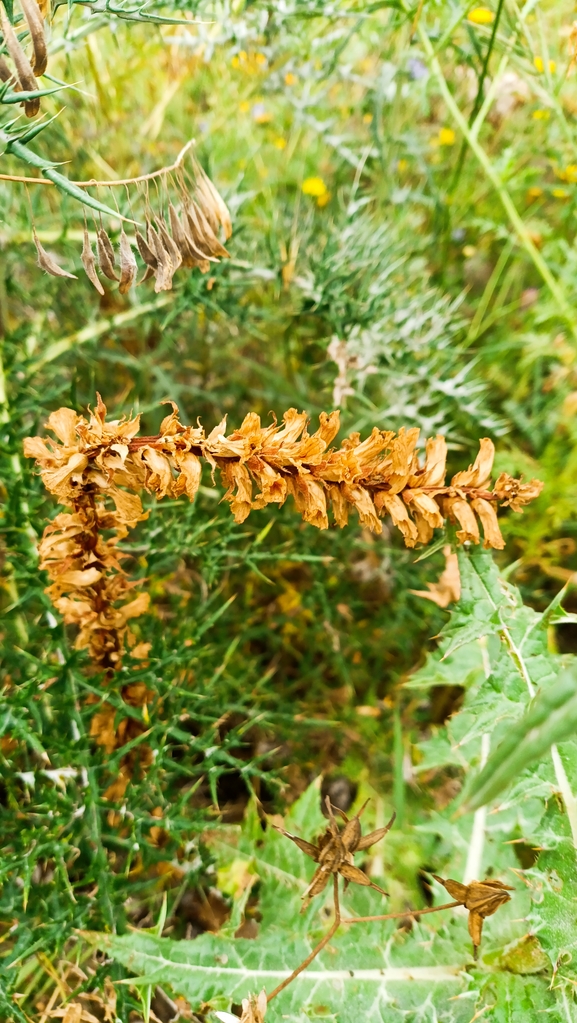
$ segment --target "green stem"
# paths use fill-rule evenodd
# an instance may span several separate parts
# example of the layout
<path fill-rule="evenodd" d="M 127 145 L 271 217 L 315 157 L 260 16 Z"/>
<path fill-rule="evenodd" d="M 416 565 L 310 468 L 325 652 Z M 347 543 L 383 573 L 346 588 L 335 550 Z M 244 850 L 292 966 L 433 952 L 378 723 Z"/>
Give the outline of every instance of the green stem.
<path fill-rule="evenodd" d="M 14 155 L 26 163 L 39 169 L 45 178 L 51 181 L 62 191 L 68 194 L 74 199 L 91 208 L 108 216 L 128 222 L 133 223 L 136 222 L 123 216 L 117 211 L 101 203 L 86 192 L 71 182 L 63 175 L 56 171 L 51 163 L 31 150 L 17 139 L 4 135 L 4 140 L 6 144 L 6 153 Z"/>
<path fill-rule="evenodd" d="M 429 60 L 431 70 L 437 80 L 441 93 L 454 120 L 498 195 L 520 242 L 556 301 L 561 315 L 566 321 L 577 343 L 577 324 L 570 305 L 560 284 L 553 275 L 544 259 L 532 240 L 526 226 L 500 176 L 469 126 L 450 91 L 438 60 L 434 53 L 433 48 L 423 25 L 419 24 L 417 31 L 424 50 Z"/>

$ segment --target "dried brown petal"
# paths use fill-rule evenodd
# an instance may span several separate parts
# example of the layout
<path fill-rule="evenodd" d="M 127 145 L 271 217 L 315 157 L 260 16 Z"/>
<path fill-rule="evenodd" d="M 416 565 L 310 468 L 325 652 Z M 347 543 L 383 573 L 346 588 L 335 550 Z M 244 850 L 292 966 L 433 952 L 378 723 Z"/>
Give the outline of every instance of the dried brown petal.
<path fill-rule="evenodd" d="M 120 280 L 115 270 L 115 261 L 114 250 L 110 238 L 104 229 L 100 227 L 97 237 L 97 245 L 99 265 L 101 271 L 109 280 L 116 281 Z"/>
<path fill-rule="evenodd" d="M 30 33 L 33 49 L 33 59 L 31 63 L 35 77 L 39 77 L 43 75 L 47 68 L 47 52 L 44 23 L 38 4 L 35 0 L 20 0 L 21 6 L 27 21 Z"/>
<path fill-rule="evenodd" d="M 33 228 L 33 237 L 37 252 L 38 258 L 37 262 L 39 267 L 44 270 L 52 276 L 73 279 L 77 279 L 76 275 L 70 273 L 59 266 L 52 257 L 48 254 L 39 241 L 35 228 Z"/>
<path fill-rule="evenodd" d="M 473 465 L 466 470 L 456 474 L 451 481 L 453 486 L 457 488 L 464 487 L 473 487 L 480 488 L 486 485 L 490 477 L 494 458 L 495 450 L 493 442 L 487 438 L 482 438 L 479 443 L 480 449 Z"/>
<path fill-rule="evenodd" d="M 445 567 L 438 581 L 433 583 L 427 583 L 428 591 L 410 590 L 413 594 L 430 600 L 442 608 L 447 608 L 449 604 L 459 600 L 461 593 L 461 585 L 458 558 L 456 554 L 452 552 L 450 546 L 446 545 L 443 549 L 445 560 Z"/>
<path fill-rule="evenodd" d="M 133 285 L 137 272 L 137 264 L 128 237 L 122 227 L 120 239 L 120 277 L 119 290 L 121 294 L 127 293 Z"/>
<path fill-rule="evenodd" d="M 461 543 L 470 542 L 477 544 L 480 542 L 480 537 L 478 525 L 474 514 L 470 506 L 466 500 L 459 498 L 451 499 L 447 502 L 449 514 L 459 522 L 461 529 L 457 531 L 457 538 Z"/>
<path fill-rule="evenodd" d="M 87 227 L 85 222 L 83 237 L 83 247 L 81 256 L 81 260 L 87 276 L 90 281 L 101 295 L 106 294 L 96 271 L 94 254 L 91 245 Z"/>
<path fill-rule="evenodd" d="M 165 248 L 160 237 L 149 222 L 147 220 L 147 236 L 148 246 L 154 254 L 157 260 L 155 291 L 157 293 L 172 289 L 172 280 L 175 270 L 175 268 L 169 253 Z"/>
<path fill-rule="evenodd" d="M 158 234 L 165 250 L 169 256 L 175 271 L 182 265 L 182 257 L 178 247 L 169 232 L 165 221 L 161 218 L 155 216 L 155 221 L 157 226 Z"/>
<path fill-rule="evenodd" d="M 505 545 L 499 526 L 496 511 L 492 502 L 479 498 L 471 500 L 471 507 L 480 520 L 483 527 L 484 539 L 483 548 L 504 549 Z"/>

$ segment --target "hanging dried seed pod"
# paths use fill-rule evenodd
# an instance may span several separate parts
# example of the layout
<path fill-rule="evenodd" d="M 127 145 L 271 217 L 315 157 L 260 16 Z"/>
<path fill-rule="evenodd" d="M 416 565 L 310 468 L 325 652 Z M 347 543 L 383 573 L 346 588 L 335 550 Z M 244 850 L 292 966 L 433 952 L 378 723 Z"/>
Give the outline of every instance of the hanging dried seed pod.
<path fill-rule="evenodd" d="M 175 271 L 182 263 L 182 257 L 178 247 L 169 232 L 166 224 L 163 218 L 155 217 L 155 221 L 157 226 L 158 232 L 165 250 L 169 255 Z"/>
<path fill-rule="evenodd" d="M 137 286 L 139 286 L 143 283 L 150 279 L 150 278 L 155 277 L 156 271 L 151 266 L 147 266 L 144 274 L 141 279 L 137 282 Z"/>
<path fill-rule="evenodd" d="M 13 60 L 20 85 L 23 91 L 35 91 L 36 87 L 35 77 L 30 63 L 5 12 L 2 4 L 0 4 L 0 25 L 4 37 L 4 41 L 10 56 Z M 24 106 L 26 117 L 34 117 L 40 109 L 40 99 L 26 100 Z"/>
<path fill-rule="evenodd" d="M 198 211 L 196 204 L 190 201 L 184 209 L 185 222 L 188 227 L 187 238 L 189 242 L 193 247 L 193 250 L 199 253 L 200 258 L 206 261 L 213 262 L 220 262 L 217 258 L 209 252 L 210 246 L 205 245 L 205 239 L 201 232 L 200 223 L 197 215 Z"/>
<path fill-rule="evenodd" d="M 187 206 L 188 219 L 194 223 L 199 246 L 208 253 L 209 257 L 230 257 L 229 253 L 221 243 L 214 232 L 201 208 L 193 201 Z"/>
<path fill-rule="evenodd" d="M 46 251 L 41 244 L 38 238 L 35 228 L 33 226 L 33 238 L 36 248 L 38 256 L 38 266 L 52 276 L 69 278 L 73 279 L 77 279 L 76 275 L 72 274 L 60 267 Z"/>
<path fill-rule="evenodd" d="M 119 280 L 114 267 L 115 260 L 113 247 L 109 237 L 102 227 L 98 232 L 97 241 L 98 257 L 100 269 L 105 276 L 110 280 L 115 281 Z"/>
<path fill-rule="evenodd" d="M 87 226 L 85 220 L 83 239 L 83 247 L 81 255 L 81 260 L 87 276 L 90 281 L 101 295 L 105 294 L 104 288 L 97 275 L 95 264 L 95 257 L 92 250 Z"/>
<path fill-rule="evenodd" d="M 119 290 L 121 294 L 127 293 L 133 285 L 137 272 L 137 265 L 128 237 L 122 227 L 120 242 L 120 277 Z"/>
<path fill-rule="evenodd" d="M 172 203 L 169 203 L 169 213 L 172 235 L 182 257 L 182 266 L 189 268 L 200 267 L 206 265 L 208 270 L 210 264 L 200 251 L 196 249 L 188 233 L 188 226 L 185 228 L 179 219 L 178 214 Z"/>
<path fill-rule="evenodd" d="M 45 33 L 44 22 L 36 0 L 20 0 L 22 8 L 29 28 L 33 49 L 33 57 L 31 64 L 35 77 L 39 77 L 43 75 L 47 68 L 47 59 L 48 61 Z"/>
<path fill-rule="evenodd" d="M 156 270 L 158 264 L 158 260 L 156 256 L 149 246 L 146 240 L 138 230 L 136 230 L 135 235 L 138 249 L 142 259 L 149 269 Z"/>
<path fill-rule="evenodd" d="M 157 258 L 158 264 L 156 271 L 155 293 L 172 289 L 172 280 L 175 269 L 171 259 L 170 254 L 164 247 L 163 243 L 159 235 L 154 229 L 147 219 L 147 239 L 149 247 Z"/>
<path fill-rule="evenodd" d="M 213 183 L 200 165 L 196 163 L 195 168 L 197 176 L 197 192 L 202 202 L 203 208 L 215 232 L 219 223 L 223 228 L 226 240 L 232 235 L 232 224 L 229 210 Z"/>

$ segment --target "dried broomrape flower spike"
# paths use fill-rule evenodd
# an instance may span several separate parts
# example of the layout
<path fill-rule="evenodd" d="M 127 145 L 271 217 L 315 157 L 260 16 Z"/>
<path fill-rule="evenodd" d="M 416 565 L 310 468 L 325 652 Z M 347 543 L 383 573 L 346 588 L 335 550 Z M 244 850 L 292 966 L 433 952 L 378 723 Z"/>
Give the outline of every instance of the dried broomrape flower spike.
<path fill-rule="evenodd" d="M 37 461 L 45 486 L 76 515 L 74 530 L 79 534 L 81 520 L 92 537 L 83 555 L 75 548 L 73 571 L 97 570 L 102 576 L 67 576 L 71 554 L 66 545 L 56 547 L 58 556 L 45 559 L 52 580 L 59 576 L 58 588 L 49 591 L 67 621 L 79 624 L 91 617 L 98 640 L 84 642 L 88 634 L 82 631 L 81 644 L 88 645 L 96 662 L 119 665 L 124 635 L 130 638 L 123 612 L 103 616 L 95 607 L 113 606 L 115 587 L 125 596 L 131 586 L 119 567 L 113 546 L 145 516 L 139 496 L 144 490 L 160 499 L 197 495 L 204 461 L 220 473 L 235 522 L 242 523 L 252 510 L 283 503 L 291 495 L 303 520 L 322 529 L 329 528 L 329 512 L 339 528 L 347 524 L 350 512 L 355 510 L 362 526 L 380 534 L 383 515 L 389 515 L 409 548 L 428 541 L 447 519 L 459 524 L 457 538 L 462 542 L 481 543 L 480 524 L 485 548 L 503 548 L 496 510 L 500 502 L 518 512 L 541 493 L 542 485 L 537 479 L 524 483 L 502 473 L 491 491 L 489 478 L 495 450 L 491 441 L 484 438 L 474 464 L 445 484 L 446 443 L 442 437 L 428 439 L 423 462 L 417 454 L 418 429 L 400 430 L 398 434 L 374 428 L 364 441 L 354 433 L 337 448 L 332 446 L 339 429 L 339 412 L 321 413 L 318 429 L 310 435 L 306 413 L 289 408 L 280 425 L 275 421 L 263 427 L 257 414 L 249 413 L 238 428 L 227 434 L 226 418 L 207 435 L 202 427 L 186 427 L 180 421 L 176 404 L 162 422 L 159 436 L 139 438 L 139 417 L 106 422 L 106 408 L 100 397 L 88 420 L 69 408 L 51 414 L 47 426 L 56 434 L 57 442 L 28 437 L 24 452 Z M 169 288 L 174 267 L 160 234 L 148 223 L 148 239 L 137 236 L 137 244 L 150 260 L 147 268 L 157 275 L 156 290 Z M 73 276 L 60 269 L 42 248 L 35 234 L 40 266 L 59 276 Z M 116 537 L 101 549 L 102 557 L 90 557 L 102 530 L 116 529 Z M 99 245 L 108 260 L 107 236 L 99 231 Z M 115 661 L 103 637 L 108 621 Z M 134 601 L 130 617 L 143 612 L 145 604 Z M 84 263 L 88 273 L 90 260 L 85 238 Z M 105 501 L 113 502 L 115 511 L 106 511 Z"/>
<path fill-rule="evenodd" d="M 303 912 L 314 897 L 324 890 L 330 877 L 339 874 L 345 881 L 345 891 L 350 882 L 374 889 L 386 897 L 388 893 L 372 882 L 368 876 L 354 864 L 353 853 L 367 849 L 382 839 L 393 825 L 396 816 L 394 812 L 387 825 L 363 837 L 359 819 L 365 807 L 366 803 L 355 816 L 349 819 L 344 812 L 337 808 L 337 812 L 345 823 L 345 827 L 339 829 L 329 797 L 326 796 L 326 805 L 329 821 L 329 826 L 316 845 L 290 833 L 277 825 L 273 825 L 277 831 L 292 841 L 307 855 L 319 864 L 303 897 Z"/>
<path fill-rule="evenodd" d="M 477 959 L 478 951 L 481 941 L 483 922 L 486 917 L 492 915 L 511 898 L 508 892 L 516 889 L 497 880 L 474 881 L 466 885 L 451 879 L 443 879 L 433 874 L 436 881 L 441 884 L 452 897 L 456 901 L 469 911 L 468 924 L 469 933 L 472 939 L 475 959 Z"/>

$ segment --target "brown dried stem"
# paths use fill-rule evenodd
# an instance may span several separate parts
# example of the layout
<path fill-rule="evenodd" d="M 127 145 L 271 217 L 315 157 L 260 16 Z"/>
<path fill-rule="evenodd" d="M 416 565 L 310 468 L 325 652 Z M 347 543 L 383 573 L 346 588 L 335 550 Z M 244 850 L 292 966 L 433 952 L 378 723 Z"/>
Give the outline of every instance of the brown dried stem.
<path fill-rule="evenodd" d="M 415 917 L 433 913 L 443 910 L 455 908 L 462 903 L 455 901 L 435 907 L 430 907 L 418 910 L 408 910 L 401 912 L 351 918 L 342 918 L 341 922 L 344 924 L 352 924 L 364 922 L 381 921 L 396 919 L 414 918 Z"/>
<path fill-rule="evenodd" d="M 167 175 L 178 170 L 181 166 L 187 153 L 195 143 L 195 139 L 190 139 L 181 150 L 173 164 L 144 175 L 125 179 L 117 179 L 104 181 L 93 179 L 86 181 L 72 181 L 71 183 L 81 188 L 126 186 L 136 184 Z M 19 183 L 32 184 L 38 184 L 51 186 L 55 183 L 47 179 L 5 174 L 0 174 L 0 180 L 6 180 Z"/>
<path fill-rule="evenodd" d="M 339 897 L 338 888 L 338 876 L 335 874 L 333 878 L 333 885 L 335 918 L 329 930 L 323 938 L 299 966 L 267 996 L 267 1003 L 277 996 L 284 989 L 302 972 L 303 972 L 325 947 L 336 932 L 341 922 Z"/>

